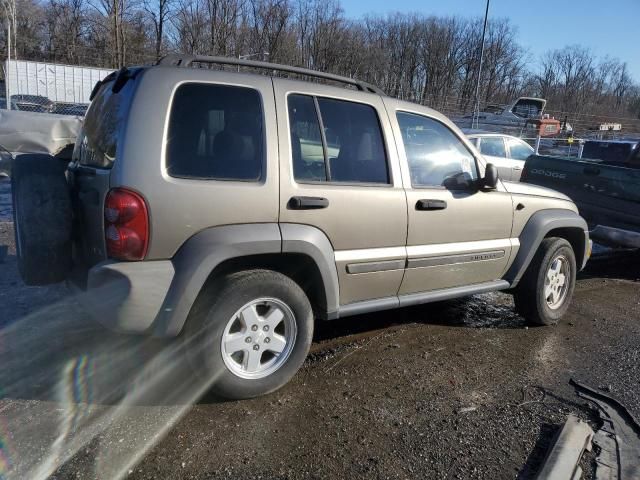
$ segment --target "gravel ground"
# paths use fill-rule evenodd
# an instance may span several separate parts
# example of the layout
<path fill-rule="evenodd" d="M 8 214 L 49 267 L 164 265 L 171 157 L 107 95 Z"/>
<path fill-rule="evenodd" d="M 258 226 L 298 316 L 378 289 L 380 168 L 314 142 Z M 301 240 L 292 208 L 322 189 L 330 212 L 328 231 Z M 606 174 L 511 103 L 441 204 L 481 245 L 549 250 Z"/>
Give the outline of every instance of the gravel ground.
<path fill-rule="evenodd" d="M 312 350 L 302 370 L 282 390 L 260 399 L 227 403 L 204 393 L 207 388 L 187 373 L 176 344 L 119 336 L 105 331 L 90 321 L 77 298 L 64 287 L 24 287 L 17 274 L 12 228 L 6 206 L 7 182 L 0 180 L 0 246 L 8 246 L 8 255 L 0 265 L 0 392 L 0 478 L 84 478 L 123 476 L 136 479 L 299 478 L 432 478 L 473 479 L 533 478 L 556 431 L 571 412 L 596 425 L 596 416 L 574 393 L 568 382 L 571 377 L 611 393 L 640 418 L 640 298 L 639 294 L 640 256 L 637 252 L 606 254 L 592 261 L 579 278 L 573 303 L 564 321 L 557 327 L 527 328 L 514 311 L 509 295 L 491 294 L 318 324 Z M 593 478 L 591 460 L 584 460 L 585 478 Z"/>

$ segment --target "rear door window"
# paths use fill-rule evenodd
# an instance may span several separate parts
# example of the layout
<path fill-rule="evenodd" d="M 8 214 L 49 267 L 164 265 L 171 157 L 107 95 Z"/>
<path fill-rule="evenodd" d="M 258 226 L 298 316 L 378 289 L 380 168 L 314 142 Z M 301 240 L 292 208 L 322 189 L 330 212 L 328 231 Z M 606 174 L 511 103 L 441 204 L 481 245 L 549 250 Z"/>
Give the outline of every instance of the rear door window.
<path fill-rule="evenodd" d="M 506 158 L 507 156 L 504 141 L 502 137 L 484 137 L 480 139 L 480 150 L 483 155 Z"/>
<path fill-rule="evenodd" d="M 255 89 L 233 86 L 189 83 L 180 86 L 174 94 L 169 121 L 166 151 L 166 167 L 169 175 L 176 177 L 204 179 L 251 181 L 258 181 L 263 178 L 265 159 L 264 136 L 264 117 L 260 94 Z"/>
<path fill-rule="evenodd" d="M 377 112 L 372 106 L 354 102 L 295 94 L 288 97 L 289 120 L 294 178 L 298 181 L 314 181 L 358 183 L 389 184 L 389 178 L 386 151 Z"/>
<path fill-rule="evenodd" d="M 305 181 L 326 181 L 328 177 L 326 167 L 321 129 L 313 97 L 304 95 L 289 95 L 288 102 L 293 171 L 295 179 Z"/>

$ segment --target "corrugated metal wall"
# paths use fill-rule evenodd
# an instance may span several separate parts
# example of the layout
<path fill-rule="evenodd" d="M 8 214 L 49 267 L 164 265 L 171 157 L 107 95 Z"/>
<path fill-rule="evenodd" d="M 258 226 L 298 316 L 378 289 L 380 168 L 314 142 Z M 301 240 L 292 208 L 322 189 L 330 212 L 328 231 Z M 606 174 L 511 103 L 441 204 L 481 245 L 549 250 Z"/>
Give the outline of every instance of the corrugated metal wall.
<path fill-rule="evenodd" d="M 6 89 L 7 100 L 11 95 L 22 94 L 39 95 L 44 96 L 55 102 L 65 102 L 79 104 L 85 104 L 90 102 L 89 97 L 95 83 L 109 74 L 112 70 L 96 68 L 14 60 L 5 61 Z"/>

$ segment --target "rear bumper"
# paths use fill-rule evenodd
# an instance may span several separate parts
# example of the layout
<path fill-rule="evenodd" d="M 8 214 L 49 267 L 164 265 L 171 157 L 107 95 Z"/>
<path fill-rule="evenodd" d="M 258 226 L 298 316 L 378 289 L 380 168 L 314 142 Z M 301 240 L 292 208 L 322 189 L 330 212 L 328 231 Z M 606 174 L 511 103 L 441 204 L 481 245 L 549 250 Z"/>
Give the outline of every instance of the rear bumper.
<path fill-rule="evenodd" d="M 107 261 L 96 265 L 88 271 L 86 289 L 79 297 L 82 304 L 91 316 L 100 323 L 112 330 L 127 333 L 145 333 L 150 329 L 161 310 L 175 273 L 174 266 L 170 260 L 130 262 L 119 262 Z"/>

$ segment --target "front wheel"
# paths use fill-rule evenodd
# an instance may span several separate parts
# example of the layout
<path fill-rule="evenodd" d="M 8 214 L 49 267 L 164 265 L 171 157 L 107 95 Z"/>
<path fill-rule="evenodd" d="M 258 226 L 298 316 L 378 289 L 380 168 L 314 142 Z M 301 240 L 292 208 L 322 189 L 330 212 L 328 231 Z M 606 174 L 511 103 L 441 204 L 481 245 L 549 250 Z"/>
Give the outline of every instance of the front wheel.
<path fill-rule="evenodd" d="M 313 331 L 313 318 L 311 306 L 307 297 L 300 287 L 287 276 L 273 271 L 263 270 L 252 270 L 227 275 L 210 285 L 197 302 L 187 324 L 187 353 L 199 376 L 212 384 L 212 391 L 224 397 L 234 399 L 250 398 L 269 393 L 281 387 L 289 381 L 304 362 L 311 343 Z"/>
<path fill-rule="evenodd" d="M 576 275 L 576 264 L 575 255 L 570 243 L 561 238 L 548 238 L 544 239 L 514 293 L 514 300 L 517 311 L 532 325 L 555 325 L 562 318 L 568 309 L 574 291 Z"/>

